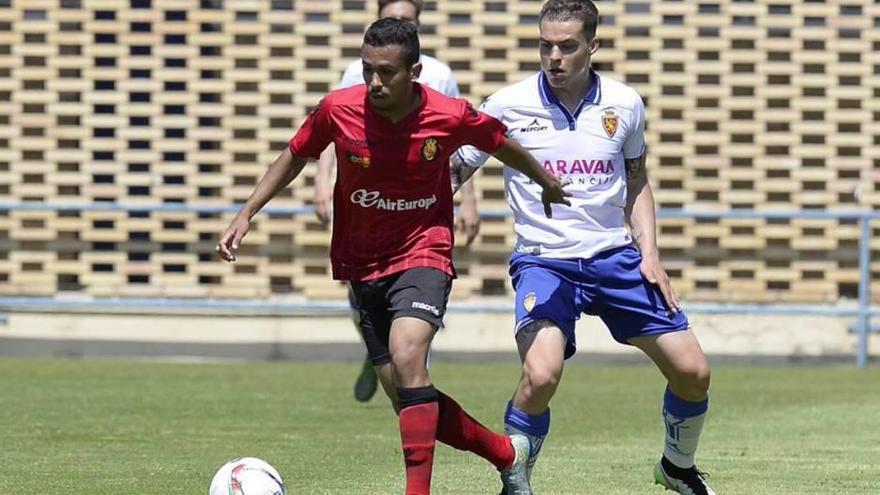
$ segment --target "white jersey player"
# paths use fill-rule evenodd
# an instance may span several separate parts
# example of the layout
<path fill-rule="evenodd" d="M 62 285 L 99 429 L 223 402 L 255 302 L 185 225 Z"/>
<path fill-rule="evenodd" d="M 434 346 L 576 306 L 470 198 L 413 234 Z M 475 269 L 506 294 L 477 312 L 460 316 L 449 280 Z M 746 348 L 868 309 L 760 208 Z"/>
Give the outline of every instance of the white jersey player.
<path fill-rule="evenodd" d="M 642 100 L 634 89 L 590 69 L 590 59 L 599 46 L 596 34 L 599 13 L 591 0 L 548 0 L 540 14 L 541 73 L 499 91 L 485 101 L 481 110 L 507 124 L 508 136 L 518 141 L 549 169 L 569 183 L 570 206 L 554 206 L 552 219 L 544 217 L 540 187 L 505 166 L 504 174 L 506 197 L 513 211 L 517 240 L 509 266 L 516 297 L 516 340 L 523 363 L 523 375 L 504 416 L 507 432 L 525 434 L 531 441 L 530 474 L 550 427 L 550 401 L 560 381 L 565 360 L 576 352 L 575 323 L 581 314 L 599 315 L 617 341 L 642 349 L 656 364 L 668 381 L 662 405 L 666 433 L 662 459 L 654 466 L 654 481 L 682 494 L 714 494 L 693 462 L 708 407 L 709 366 L 660 262 L 657 248 L 653 194 L 645 171 L 645 112 Z M 486 154 L 465 147 L 453 159 L 456 180 L 463 180 L 486 160 Z"/>

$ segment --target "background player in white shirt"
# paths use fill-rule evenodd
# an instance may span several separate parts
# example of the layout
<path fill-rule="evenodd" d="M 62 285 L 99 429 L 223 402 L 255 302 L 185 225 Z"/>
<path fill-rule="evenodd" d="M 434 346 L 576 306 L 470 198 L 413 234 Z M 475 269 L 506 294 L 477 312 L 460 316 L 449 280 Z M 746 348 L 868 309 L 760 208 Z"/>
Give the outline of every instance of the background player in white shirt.
<path fill-rule="evenodd" d="M 654 469 L 655 482 L 683 494 L 714 494 L 693 462 L 708 406 L 709 366 L 659 260 L 656 238 L 654 199 L 645 168 L 644 105 L 639 95 L 628 86 L 600 75 L 590 68 L 591 57 L 599 48 L 596 32 L 599 12 L 590 0 L 549 0 L 542 9 L 540 19 L 540 49 L 542 73 L 498 91 L 484 102 L 482 110 L 507 124 L 508 136 L 520 142 L 547 168 L 569 183 L 570 206 L 556 208 L 551 219 L 542 214 L 540 188 L 523 175 L 504 168 L 506 195 L 515 216 L 516 243 L 510 270 L 516 294 L 516 339 L 523 366 L 522 378 L 504 416 L 507 431 L 526 434 L 531 441 L 530 473 L 550 426 L 549 404 L 561 378 L 565 359 L 575 354 L 575 322 L 582 313 L 600 316 L 617 341 L 638 347 L 653 360 L 667 380 L 663 409 L 666 434 L 663 456 Z M 454 180 L 466 179 L 488 156 L 468 146 L 453 159 Z"/>
<path fill-rule="evenodd" d="M 332 215 L 333 180 L 333 172 L 336 162 L 334 149 L 332 145 L 321 154 L 316 172 L 314 206 L 316 214 L 321 222 L 328 225 Z M 460 96 L 459 89 L 449 66 L 430 56 L 423 54 L 419 57 L 422 69 L 417 81 L 450 97 L 456 98 Z M 467 246 L 472 243 L 479 231 L 480 219 L 477 207 L 474 181 L 468 181 L 461 185 L 461 199 L 455 225 L 457 235 L 465 237 Z M 407 20 L 419 25 L 419 17 L 424 5 L 424 0 L 378 0 L 379 18 L 394 18 Z M 356 400 L 364 402 L 370 400 L 377 390 L 378 378 L 369 359 L 365 359 L 354 387 L 354 393 Z M 364 83 L 362 61 L 359 59 L 352 62 L 345 71 L 338 87 L 344 88 Z M 352 311 L 352 318 L 360 334 L 359 316 L 356 311 Z"/>

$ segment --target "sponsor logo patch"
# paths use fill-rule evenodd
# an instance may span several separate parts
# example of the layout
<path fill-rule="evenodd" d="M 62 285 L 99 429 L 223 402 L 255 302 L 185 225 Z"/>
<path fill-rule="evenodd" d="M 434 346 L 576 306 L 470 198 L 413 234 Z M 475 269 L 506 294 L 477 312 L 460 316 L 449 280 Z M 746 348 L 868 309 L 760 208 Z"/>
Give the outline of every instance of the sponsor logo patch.
<path fill-rule="evenodd" d="M 369 168 L 371 163 L 369 156 L 362 156 L 352 152 L 347 152 L 346 156 L 349 162 L 362 168 Z"/>
<path fill-rule="evenodd" d="M 392 199 L 382 198 L 380 191 L 368 191 L 364 189 L 359 189 L 352 192 L 350 198 L 351 202 L 365 208 L 374 208 L 389 211 L 406 211 L 420 209 L 427 209 L 434 205 L 437 201 L 436 195 L 427 198 L 411 199 Z"/>
<path fill-rule="evenodd" d="M 524 133 L 537 132 L 543 131 L 547 130 L 548 126 L 542 125 L 536 117 L 532 122 L 530 122 L 527 126 L 520 128 L 520 132 Z"/>

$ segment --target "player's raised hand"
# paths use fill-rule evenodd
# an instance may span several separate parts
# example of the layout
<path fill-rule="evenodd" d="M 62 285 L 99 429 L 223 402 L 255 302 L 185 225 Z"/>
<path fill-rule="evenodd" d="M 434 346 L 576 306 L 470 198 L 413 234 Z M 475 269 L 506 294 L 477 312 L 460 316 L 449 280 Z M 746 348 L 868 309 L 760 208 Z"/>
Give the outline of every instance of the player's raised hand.
<path fill-rule="evenodd" d="M 643 255 L 640 270 L 644 278 L 650 283 L 658 286 L 664 298 L 667 307 L 670 312 L 681 312 L 681 305 L 672 287 L 667 274 L 660 261 L 658 255 L 654 254 L 647 255 Z"/>
<path fill-rule="evenodd" d="M 552 218 L 551 204 L 555 203 L 569 205 L 571 204 L 566 198 L 572 195 L 562 189 L 567 183 L 561 182 L 559 178 L 550 173 L 520 144 L 508 137 L 496 151 L 493 156 L 508 166 L 524 174 L 542 187 L 542 199 L 545 214 L 548 218 Z"/>
<path fill-rule="evenodd" d="M 221 258 L 228 262 L 233 262 L 236 260 L 235 253 L 239 247 L 242 240 L 249 230 L 250 224 L 248 219 L 240 215 L 236 215 L 231 222 L 222 235 L 216 247 L 216 250 Z"/>
<path fill-rule="evenodd" d="M 549 178 L 546 185 L 543 186 L 542 199 L 545 214 L 548 218 L 552 218 L 552 210 L 551 206 L 553 203 L 562 204 L 570 206 L 570 202 L 567 198 L 573 195 L 569 192 L 564 190 L 564 187 L 570 184 L 570 181 L 562 181 L 556 176 L 548 174 Z"/>

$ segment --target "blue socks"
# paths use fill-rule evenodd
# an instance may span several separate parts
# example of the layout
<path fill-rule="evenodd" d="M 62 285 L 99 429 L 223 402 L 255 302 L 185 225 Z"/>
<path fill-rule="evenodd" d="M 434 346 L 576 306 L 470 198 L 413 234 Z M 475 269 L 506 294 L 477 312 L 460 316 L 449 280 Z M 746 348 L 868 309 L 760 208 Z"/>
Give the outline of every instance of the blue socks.
<path fill-rule="evenodd" d="M 508 404 L 505 414 L 505 433 L 509 434 L 521 434 L 529 438 L 531 450 L 528 462 L 528 472 L 530 478 L 532 469 L 542 448 L 543 442 L 549 431 L 551 416 L 549 408 L 541 414 L 533 416 L 516 408 L 511 401 Z"/>
<path fill-rule="evenodd" d="M 694 459 L 708 408 L 708 398 L 699 402 L 690 402 L 675 395 L 667 388 L 664 395 L 663 414 L 666 431 L 664 449 L 664 456 L 677 467 L 687 469 L 694 466 Z"/>

